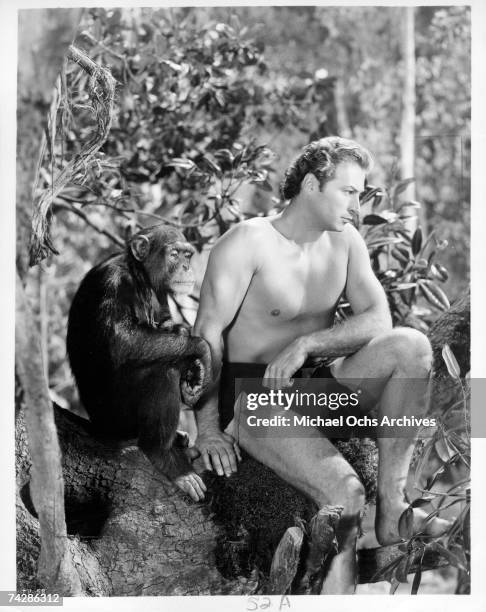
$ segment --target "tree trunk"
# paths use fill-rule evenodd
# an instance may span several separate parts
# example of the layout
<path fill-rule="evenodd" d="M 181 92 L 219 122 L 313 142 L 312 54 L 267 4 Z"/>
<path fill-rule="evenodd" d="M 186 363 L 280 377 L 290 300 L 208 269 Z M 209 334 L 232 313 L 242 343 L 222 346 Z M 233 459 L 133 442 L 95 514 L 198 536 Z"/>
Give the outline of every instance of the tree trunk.
<path fill-rule="evenodd" d="M 17 396 L 25 402 L 24 414 L 26 435 L 33 460 L 31 467 L 31 495 L 38 509 L 39 523 L 37 527 L 23 510 L 19 500 L 19 543 L 27 545 L 20 550 L 39 551 L 39 558 L 36 564 L 38 581 L 52 591 L 68 595 L 81 594 L 80 581 L 74 568 L 72 553 L 73 544 L 67 538 L 64 516 L 64 497 L 59 448 L 44 370 L 38 331 L 24 289 L 29 257 L 30 223 L 37 156 L 32 153 L 38 151 L 52 95 L 52 90 L 69 43 L 72 39 L 81 12 L 77 10 L 28 10 L 19 12 L 19 43 L 17 159 L 17 271 L 16 294 L 16 374 Z M 22 569 L 31 577 L 31 565 L 27 560 Z"/>
<path fill-rule="evenodd" d="M 402 100 L 401 135 L 400 134 L 401 153 L 400 166 L 402 179 L 413 177 L 415 174 L 415 97 L 415 54 L 414 7 L 407 7 L 402 9 L 404 14 L 402 40 L 402 50 L 404 69 L 404 76 Z M 408 186 L 404 195 L 409 199 L 414 199 L 414 186 L 412 184 Z"/>

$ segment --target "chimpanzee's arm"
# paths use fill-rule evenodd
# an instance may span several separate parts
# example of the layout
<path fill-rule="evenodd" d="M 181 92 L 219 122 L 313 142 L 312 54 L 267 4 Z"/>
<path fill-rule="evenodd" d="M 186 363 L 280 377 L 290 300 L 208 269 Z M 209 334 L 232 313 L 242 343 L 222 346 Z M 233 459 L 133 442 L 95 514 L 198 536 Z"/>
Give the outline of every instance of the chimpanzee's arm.
<path fill-rule="evenodd" d="M 120 366 L 129 362 L 135 366 L 142 366 L 159 361 L 163 363 L 175 362 L 188 358 L 201 360 L 205 369 L 210 372 L 210 351 L 207 343 L 203 338 L 168 333 L 155 329 L 144 328 L 143 326 L 124 322 L 113 325 L 112 347 L 113 357 Z"/>

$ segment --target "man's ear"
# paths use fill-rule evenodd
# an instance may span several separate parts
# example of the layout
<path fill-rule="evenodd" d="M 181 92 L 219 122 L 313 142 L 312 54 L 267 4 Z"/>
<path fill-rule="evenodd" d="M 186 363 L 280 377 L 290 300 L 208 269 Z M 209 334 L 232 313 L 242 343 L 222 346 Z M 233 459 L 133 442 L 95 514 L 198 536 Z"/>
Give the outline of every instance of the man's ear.
<path fill-rule="evenodd" d="M 141 262 L 145 260 L 149 252 L 150 246 L 150 242 L 147 236 L 143 235 L 137 235 L 131 239 L 130 244 L 130 248 L 133 255 L 137 260 Z"/>
<path fill-rule="evenodd" d="M 319 190 L 319 182 L 317 178 L 313 173 L 309 172 L 304 177 L 302 181 L 302 185 L 305 191 L 312 191 Z"/>

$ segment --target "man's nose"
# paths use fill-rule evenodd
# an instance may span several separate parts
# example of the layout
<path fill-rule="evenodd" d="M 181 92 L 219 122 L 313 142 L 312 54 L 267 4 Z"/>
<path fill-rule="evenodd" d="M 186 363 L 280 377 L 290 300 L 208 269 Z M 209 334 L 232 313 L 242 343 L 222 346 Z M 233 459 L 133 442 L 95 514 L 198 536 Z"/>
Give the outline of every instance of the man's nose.
<path fill-rule="evenodd" d="M 348 207 L 349 212 L 357 214 L 359 211 L 359 194 L 356 194 L 356 196 L 353 196 L 350 201 Z"/>

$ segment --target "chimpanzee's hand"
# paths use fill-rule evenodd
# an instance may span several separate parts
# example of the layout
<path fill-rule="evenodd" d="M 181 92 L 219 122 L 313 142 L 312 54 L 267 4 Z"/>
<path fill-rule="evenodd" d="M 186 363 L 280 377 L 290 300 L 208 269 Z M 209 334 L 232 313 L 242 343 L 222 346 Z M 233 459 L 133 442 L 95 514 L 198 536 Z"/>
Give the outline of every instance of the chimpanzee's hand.
<path fill-rule="evenodd" d="M 215 470 L 219 476 L 229 476 L 233 473 L 237 473 L 237 461 L 241 461 L 241 455 L 238 445 L 232 436 L 214 429 L 213 431 L 205 432 L 200 431 L 195 444 L 200 453 L 206 469 L 211 471 Z"/>
<path fill-rule="evenodd" d="M 200 476 L 193 472 L 191 472 L 178 477 L 174 481 L 176 486 L 191 497 L 196 502 L 204 499 L 204 496 L 207 489 L 203 481 Z"/>
<path fill-rule="evenodd" d="M 181 336 L 186 336 L 187 338 L 190 334 L 190 330 L 183 324 L 176 324 L 169 320 L 162 324 L 160 328 L 163 332 Z"/>
<path fill-rule="evenodd" d="M 184 403 L 191 407 L 194 406 L 199 399 L 203 391 L 203 383 L 205 375 L 203 362 L 199 359 L 194 359 L 194 360 L 187 369 L 182 374 L 180 386 L 181 394 Z"/>

